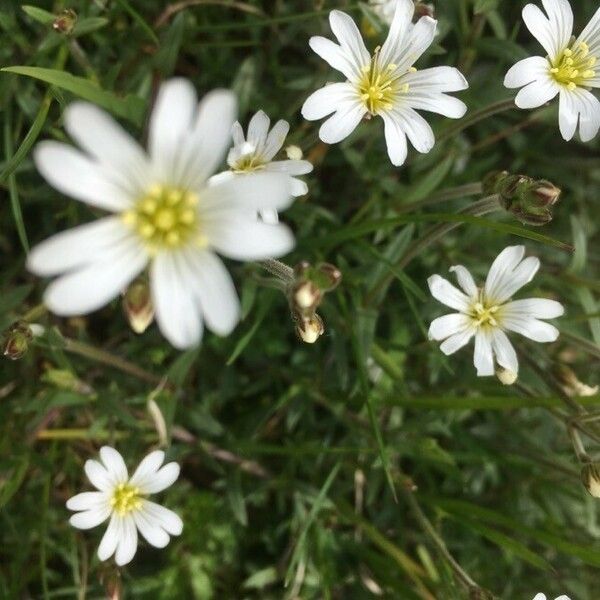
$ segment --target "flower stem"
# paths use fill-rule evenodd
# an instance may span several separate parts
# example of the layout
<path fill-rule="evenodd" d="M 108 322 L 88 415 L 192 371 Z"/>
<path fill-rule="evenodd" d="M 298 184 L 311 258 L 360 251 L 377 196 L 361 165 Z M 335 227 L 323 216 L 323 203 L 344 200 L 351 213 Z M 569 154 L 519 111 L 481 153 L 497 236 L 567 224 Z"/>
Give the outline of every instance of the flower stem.
<path fill-rule="evenodd" d="M 471 183 L 443 190 L 425 199 L 401 205 L 394 207 L 395 211 L 399 213 L 411 212 L 418 209 L 431 205 L 476 195 L 481 195 L 483 190 L 481 181 L 476 183 Z"/>
<path fill-rule="evenodd" d="M 259 261 L 258 264 L 263 268 L 286 284 L 291 283 L 294 278 L 294 270 L 286 264 L 274 259 L 268 259 L 263 261 Z"/>

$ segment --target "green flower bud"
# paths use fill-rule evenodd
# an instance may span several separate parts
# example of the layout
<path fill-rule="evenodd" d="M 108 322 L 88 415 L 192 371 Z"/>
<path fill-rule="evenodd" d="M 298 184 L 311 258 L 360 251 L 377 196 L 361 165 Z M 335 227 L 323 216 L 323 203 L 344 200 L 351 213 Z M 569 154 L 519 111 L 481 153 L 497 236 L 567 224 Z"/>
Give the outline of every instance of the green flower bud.
<path fill-rule="evenodd" d="M 600 463 L 594 462 L 583 465 L 581 472 L 581 479 L 583 484 L 589 493 L 596 498 L 600 498 Z"/>
<path fill-rule="evenodd" d="M 133 331 L 139 334 L 143 333 L 153 321 L 154 317 L 154 307 L 152 301 L 151 294 L 148 282 L 145 278 L 139 278 L 130 285 L 124 294 L 122 303 L 124 312 Z"/>
<path fill-rule="evenodd" d="M 10 327 L 4 332 L 4 355 L 11 360 L 17 360 L 23 357 L 26 353 L 33 337 L 33 333 L 28 323 L 22 321 L 18 321 Z"/>

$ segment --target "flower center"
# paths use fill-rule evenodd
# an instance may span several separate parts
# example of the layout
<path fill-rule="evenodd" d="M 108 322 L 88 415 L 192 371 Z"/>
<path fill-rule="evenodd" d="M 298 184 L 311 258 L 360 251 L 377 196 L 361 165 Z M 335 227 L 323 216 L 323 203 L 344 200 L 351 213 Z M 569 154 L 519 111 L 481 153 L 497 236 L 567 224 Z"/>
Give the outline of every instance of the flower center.
<path fill-rule="evenodd" d="M 140 509 L 142 505 L 141 497 L 139 488 L 133 486 L 128 483 L 121 483 L 116 487 L 110 500 L 111 507 L 121 516 L 123 516 L 131 511 Z"/>
<path fill-rule="evenodd" d="M 401 74 L 396 73 L 397 65 L 393 64 L 389 64 L 386 68 L 381 68 L 378 64 L 376 52 L 369 65 L 362 66 L 362 75 L 358 83 L 358 89 L 360 98 L 371 115 L 375 115 L 385 110 L 389 110 L 393 108 L 395 100 L 398 94 L 409 92 L 409 84 L 400 84 L 399 81 Z M 408 72 L 417 71 L 412 66 Z"/>
<path fill-rule="evenodd" d="M 470 315 L 474 321 L 474 325 L 477 327 L 488 325 L 494 327 L 498 327 L 498 321 L 494 316 L 500 308 L 498 305 L 487 306 L 480 302 L 476 302 L 472 307 Z"/>
<path fill-rule="evenodd" d="M 122 214 L 124 222 L 134 228 L 153 253 L 160 249 L 167 248 L 171 249 L 179 247 L 188 242 L 197 233 L 198 227 L 197 207 L 198 201 L 198 196 L 192 192 L 160 185 L 154 185 L 140 198 L 132 209 L 127 211 Z"/>
<path fill-rule="evenodd" d="M 232 169 L 235 173 L 242 173 L 254 171 L 264 168 L 264 164 L 256 155 L 252 154 L 248 154 L 243 156 L 237 161 L 233 164 Z"/>
<path fill-rule="evenodd" d="M 563 51 L 552 64 L 550 71 L 552 75 L 559 84 L 563 85 L 572 90 L 579 86 L 584 86 L 586 81 L 594 77 L 596 73 L 593 68 L 596 64 L 598 57 L 589 55 L 589 48 L 587 44 L 583 42 L 578 42 L 572 48 L 568 48 Z"/>

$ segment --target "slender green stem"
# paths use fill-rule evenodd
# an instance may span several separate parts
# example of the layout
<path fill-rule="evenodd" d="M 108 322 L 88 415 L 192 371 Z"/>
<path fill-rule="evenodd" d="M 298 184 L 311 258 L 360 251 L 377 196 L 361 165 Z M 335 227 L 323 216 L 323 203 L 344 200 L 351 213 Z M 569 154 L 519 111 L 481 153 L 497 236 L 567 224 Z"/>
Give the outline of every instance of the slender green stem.
<path fill-rule="evenodd" d="M 270 273 L 287 284 L 291 283 L 294 279 L 294 270 L 287 265 L 277 260 L 271 259 L 260 261 L 258 264 Z"/>
<path fill-rule="evenodd" d="M 428 198 L 410 203 L 399 205 L 394 208 L 397 213 L 411 212 L 427 206 L 476 195 L 481 195 L 483 190 L 481 182 L 477 182 L 463 185 L 447 189 L 434 194 Z"/>

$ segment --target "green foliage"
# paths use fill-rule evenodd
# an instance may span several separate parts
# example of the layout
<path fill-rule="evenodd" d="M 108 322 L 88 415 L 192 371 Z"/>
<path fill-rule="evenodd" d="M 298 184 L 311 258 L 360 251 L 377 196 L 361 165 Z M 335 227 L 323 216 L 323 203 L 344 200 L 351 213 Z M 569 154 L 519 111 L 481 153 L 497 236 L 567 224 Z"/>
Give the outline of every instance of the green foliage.
<path fill-rule="evenodd" d="M 110 583 L 120 579 L 124 598 L 222 600 L 332 599 L 336 598 L 467 599 L 467 590 L 449 564 L 447 553 L 481 586 L 500 598 L 530 600 L 538 592 L 597 600 L 600 567 L 598 505 L 579 482 L 579 466 L 565 426 L 569 418 L 598 408 L 600 397 L 569 399 L 557 370 L 567 365 L 589 386 L 600 383 L 598 212 L 600 208 L 600 142 L 561 141 L 554 106 L 527 113 L 511 107 L 512 93 L 502 87 L 503 74 L 517 60 L 540 50 L 519 20 L 523 1 L 451 0 L 436 2 L 441 31 L 434 49 L 418 65 L 460 65 L 471 85 L 462 95 L 470 110 L 458 123 L 428 115 L 439 142 L 427 156 L 412 151 L 404 168 L 393 169 L 386 155 L 381 122 L 373 119 L 336 147 L 319 143 L 316 124 L 303 122 L 298 111 L 308 94 L 336 75 L 307 48 L 310 35 L 328 34 L 327 15 L 332 8 L 346 8 L 369 30 L 374 48 L 386 33 L 363 4 L 351 1 L 261 0 L 169 3 L 159 0 L 43 0 L 28 6 L 9 0 L 0 4 L 0 111 L 4 151 L 0 166 L 0 321 L 4 330 L 21 318 L 46 327 L 22 360 L 0 363 L 0 598 L 104 598 Z M 316 170 L 306 178 L 311 191 L 282 216 L 295 232 L 298 246 L 285 262 L 334 263 L 343 273 L 343 282 L 319 307 L 327 331 L 313 346 L 296 338 L 285 296 L 267 287 L 259 265 L 230 264 L 242 300 L 244 319 L 227 339 L 206 333 L 200 349 L 181 354 L 169 347 L 154 326 L 140 336 L 130 332 L 118 302 L 82 319 L 57 319 L 38 308 L 45 283 L 26 274 L 25 248 L 65 228 L 91 220 L 97 212 L 55 193 L 35 172 L 31 152 L 38 139 L 66 140 L 61 114 L 68 103 L 82 98 L 106 108 L 138 139 L 145 140 L 147 116 L 159 81 L 176 74 L 192 79 L 200 95 L 216 87 L 235 89 L 244 125 L 257 109 L 291 122 L 289 142 L 300 146 Z M 522 242 L 543 264 L 529 295 L 559 298 L 567 307 L 558 343 L 543 346 L 514 337 L 523 367 L 518 384 L 507 389 L 494 378 L 477 379 L 469 349 L 447 359 L 426 336 L 428 323 L 444 311 L 428 294 L 426 278 L 461 263 L 481 278 L 501 248 Z M 160 441 L 158 410 L 167 428 L 168 456 L 182 464 L 181 480 L 161 496 L 162 503 L 182 515 L 185 531 L 163 551 L 142 544 L 133 562 L 119 574 L 112 563 L 101 564 L 95 554 L 103 528 L 80 533 L 69 526 L 66 499 L 87 488 L 82 465 L 106 442 L 118 448 L 131 466 Z M 467 212 L 481 197 L 480 181 L 493 169 L 549 180 L 564 191 L 551 223 L 540 229 L 524 226 L 502 211 L 480 217 Z M 79 17 L 70 36 L 53 30 L 54 16 L 68 7 Z M 583 442 L 592 456 L 600 439 L 595 421 L 580 420 Z M 592 16 L 598 2 L 573 1 L 578 29 Z"/>

